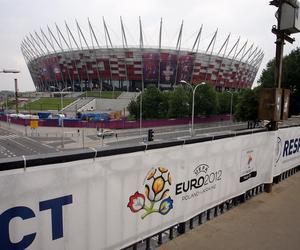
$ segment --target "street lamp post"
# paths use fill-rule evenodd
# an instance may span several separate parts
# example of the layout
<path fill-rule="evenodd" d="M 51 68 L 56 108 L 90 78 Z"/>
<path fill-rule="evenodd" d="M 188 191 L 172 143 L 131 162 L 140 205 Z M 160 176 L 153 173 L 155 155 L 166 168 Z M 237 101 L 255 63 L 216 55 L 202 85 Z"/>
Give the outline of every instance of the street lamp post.
<path fill-rule="evenodd" d="M 20 73 L 20 71 L 18 70 L 12 70 L 2 69 L 4 70 L 0 71 L 0 73 Z"/>
<path fill-rule="evenodd" d="M 230 111 L 230 120 L 232 123 L 232 115 L 233 101 L 233 93 L 230 91 L 226 91 L 231 94 L 231 98 Z"/>
<path fill-rule="evenodd" d="M 16 107 L 16 113 L 18 113 L 18 90 L 17 83 L 17 79 L 13 79 L 15 80 L 15 91 Z M 4 69 L 0 71 L 0 73 L 10 73 L 14 74 L 19 73 L 21 72 L 18 70 L 12 69 L 14 70 L 10 69 Z M 6 110 L 7 112 L 7 108 L 6 106 Z M 7 99 L 6 102 L 7 104 Z"/>
<path fill-rule="evenodd" d="M 191 133 L 192 138 L 194 135 L 194 111 L 195 101 L 195 97 L 196 89 L 201 85 L 207 84 L 204 82 L 202 82 L 198 84 L 197 83 L 195 87 L 194 87 L 189 83 L 183 80 L 181 80 L 180 83 L 186 84 L 188 86 L 192 89 L 192 116 Z"/>
<path fill-rule="evenodd" d="M 61 119 L 61 129 L 62 127 L 61 136 L 61 147 L 64 148 L 64 117 L 62 113 L 63 105 L 63 92 L 66 90 L 71 89 L 71 87 L 67 87 L 61 90 L 58 88 L 54 86 L 50 86 L 50 88 L 54 89 L 56 88 L 60 90 L 60 100 L 61 104 L 60 111 L 61 115 L 59 119 Z"/>
<path fill-rule="evenodd" d="M 140 101 L 140 137 L 142 137 L 142 91 L 141 90 L 137 88 L 136 90 L 139 91 Z"/>
<path fill-rule="evenodd" d="M 60 112 L 62 111 L 63 107 L 63 93 L 66 89 L 67 90 L 71 89 L 71 87 L 67 87 L 61 90 L 61 89 L 55 86 L 50 86 L 50 88 L 56 90 L 54 89 L 58 89 L 60 93 Z"/>

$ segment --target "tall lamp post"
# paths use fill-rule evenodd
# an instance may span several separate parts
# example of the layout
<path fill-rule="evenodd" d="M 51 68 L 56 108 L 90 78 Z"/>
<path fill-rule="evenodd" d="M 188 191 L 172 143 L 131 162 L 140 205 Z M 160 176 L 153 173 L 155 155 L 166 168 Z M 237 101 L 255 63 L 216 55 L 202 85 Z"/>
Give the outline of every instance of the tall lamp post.
<path fill-rule="evenodd" d="M 140 137 L 142 137 L 142 91 L 141 90 L 137 88 L 136 90 L 139 91 L 140 101 Z"/>
<path fill-rule="evenodd" d="M 10 70 L 4 69 L 0 71 L 0 73 L 20 73 L 20 71 L 18 70 Z"/>
<path fill-rule="evenodd" d="M 226 91 L 231 94 L 231 98 L 230 111 L 230 120 L 232 123 L 232 116 L 233 102 L 233 93 L 230 91 Z"/>
<path fill-rule="evenodd" d="M 191 88 L 192 92 L 192 116 L 191 133 L 192 138 L 194 135 L 194 112 L 195 100 L 195 96 L 196 90 L 200 85 L 204 85 L 207 83 L 203 82 L 199 83 L 194 86 L 196 87 L 194 87 L 189 83 L 183 80 L 180 81 L 181 84 L 185 84 Z"/>
<path fill-rule="evenodd" d="M 67 87 L 61 90 L 60 88 L 54 86 L 50 86 L 50 88 L 55 90 L 55 89 L 59 90 L 60 94 L 60 105 L 61 103 L 60 108 L 60 113 L 62 111 L 63 107 L 63 93 L 66 89 L 67 90 L 71 89 L 71 87 Z"/>
<path fill-rule="evenodd" d="M 18 113 L 18 92 L 17 79 L 15 79 L 15 92 L 16 108 L 16 113 Z M 19 73 L 21 72 L 18 70 L 12 69 L 14 70 L 4 69 L 0 71 L 0 73 L 10 73 L 14 74 Z M 7 110 L 7 106 L 6 104 L 6 108 Z M 6 102 L 7 104 L 7 99 Z"/>
<path fill-rule="evenodd" d="M 63 92 L 66 90 L 71 89 L 71 87 L 67 87 L 61 90 L 58 88 L 54 86 L 50 86 L 50 88 L 54 89 L 56 88 L 60 90 L 60 99 L 61 105 L 60 112 L 62 115 L 60 116 L 61 122 L 61 129 L 62 127 L 61 136 L 61 147 L 64 148 L 64 117 L 62 113 L 63 107 Z"/>

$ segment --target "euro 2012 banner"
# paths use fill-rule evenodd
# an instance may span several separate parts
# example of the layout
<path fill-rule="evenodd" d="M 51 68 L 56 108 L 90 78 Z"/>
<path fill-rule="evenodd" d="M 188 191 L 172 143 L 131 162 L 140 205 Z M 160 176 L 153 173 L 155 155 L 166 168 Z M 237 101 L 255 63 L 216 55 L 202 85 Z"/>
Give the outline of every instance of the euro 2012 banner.
<path fill-rule="evenodd" d="M 276 134 L 276 138 L 274 154 L 274 161 L 273 176 L 276 176 L 282 173 L 299 165 L 300 161 L 300 127 L 293 127 L 291 128 L 286 128 L 278 130 Z"/>
<path fill-rule="evenodd" d="M 143 239 L 171 226 L 184 221 L 232 197 L 236 196 L 257 185 L 271 181 L 272 175 L 274 144 L 274 133 L 261 133 L 207 142 L 106 157 L 31 168 L 26 170 L 6 171 L 0 172 L 0 236 L 0 249 L 118 249 L 124 247 Z"/>

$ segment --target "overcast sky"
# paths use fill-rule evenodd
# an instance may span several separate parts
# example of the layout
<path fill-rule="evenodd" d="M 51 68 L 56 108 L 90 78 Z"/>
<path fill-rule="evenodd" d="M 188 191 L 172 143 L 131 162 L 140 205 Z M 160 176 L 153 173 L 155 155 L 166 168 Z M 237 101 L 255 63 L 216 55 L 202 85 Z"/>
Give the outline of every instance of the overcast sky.
<path fill-rule="evenodd" d="M 275 56 L 275 36 L 271 32 L 271 26 L 277 23 L 274 15 L 276 10 L 275 6 L 269 6 L 269 0 L 211 0 L 207 1 L 191 0 L 72 0 L 0 0 L 0 69 L 18 69 L 22 71 L 19 75 L 0 74 L 0 90 L 14 90 L 13 80 L 16 76 L 19 80 L 19 91 L 26 91 L 34 90 L 34 86 L 20 48 L 20 43 L 25 36 L 41 28 L 45 30 L 48 24 L 52 29 L 56 23 L 63 28 L 65 20 L 77 36 L 75 22 L 76 18 L 88 37 L 87 18 L 89 17 L 102 45 L 104 45 L 102 19 L 103 15 L 109 27 L 114 45 L 121 45 L 121 40 L 119 19 L 121 15 L 124 22 L 129 44 L 138 44 L 139 40 L 138 33 L 138 17 L 141 16 L 145 35 L 144 41 L 145 45 L 158 45 L 159 20 L 163 17 L 163 46 L 175 46 L 180 24 L 184 19 L 184 27 L 182 47 L 187 48 L 191 46 L 201 25 L 204 24 L 201 49 L 205 49 L 215 30 L 219 28 L 216 50 L 230 32 L 232 45 L 240 35 L 242 43 L 248 40 L 248 44 L 254 43 L 264 51 L 265 55 L 258 77 L 268 61 Z M 292 45 L 285 45 L 284 55 L 300 45 L 300 36 L 295 34 L 296 42 Z"/>

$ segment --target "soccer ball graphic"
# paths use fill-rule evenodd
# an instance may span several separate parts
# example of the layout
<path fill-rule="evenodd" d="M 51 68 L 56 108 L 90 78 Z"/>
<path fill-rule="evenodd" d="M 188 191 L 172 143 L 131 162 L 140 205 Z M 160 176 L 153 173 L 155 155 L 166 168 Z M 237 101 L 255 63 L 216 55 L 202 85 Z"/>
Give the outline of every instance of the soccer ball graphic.
<path fill-rule="evenodd" d="M 145 194 L 149 201 L 153 202 L 157 202 L 168 197 L 169 197 L 170 187 L 172 183 L 172 178 L 170 173 L 169 170 L 163 167 L 159 167 L 157 168 L 152 168 L 148 173 L 144 181 L 145 190 Z"/>
<path fill-rule="evenodd" d="M 173 208 L 173 201 L 170 195 L 170 187 L 172 183 L 171 175 L 168 169 L 163 167 L 158 167 L 156 168 L 152 168 L 147 174 L 144 180 L 144 191 L 145 195 L 137 191 L 129 197 L 129 201 L 127 206 L 131 211 L 132 213 L 136 213 L 140 211 L 144 211 L 144 214 L 140 217 L 143 219 L 149 215 L 153 213 L 158 213 L 162 215 L 168 214 Z"/>

